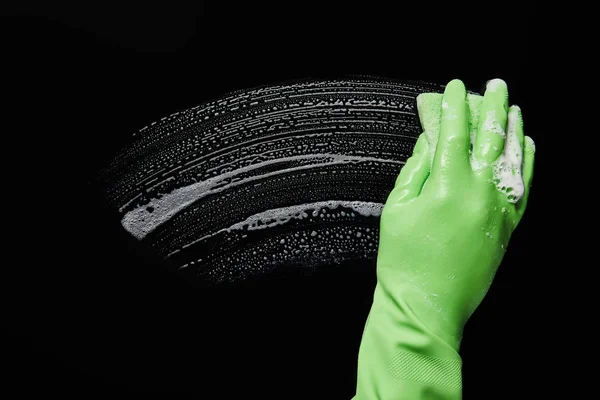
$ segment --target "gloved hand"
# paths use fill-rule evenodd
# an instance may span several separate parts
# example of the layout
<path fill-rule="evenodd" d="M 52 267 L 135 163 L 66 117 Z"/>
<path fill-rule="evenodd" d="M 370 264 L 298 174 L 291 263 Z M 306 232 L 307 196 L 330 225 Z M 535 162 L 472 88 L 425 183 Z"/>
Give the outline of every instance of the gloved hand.
<path fill-rule="evenodd" d="M 525 210 L 533 174 L 534 142 L 524 135 L 521 111 L 515 106 L 508 108 L 508 91 L 505 83 L 497 79 L 488 83 L 481 107 L 477 132 L 471 143 L 465 87 L 461 81 L 453 80 L 446 86 L 441 107 L 440 135 L 434 153 L 430 152 L 428 142 L 423 133 L 418 139 L 413 154 L 401 171 L 383 209 L 380 226 L 380 240 L 377 267 L 377 283 L 372 308 L 364 331 L 359 354 L 357 393 L 355 399 L 409 399 L 458 399 L 462 397 L 461 360 L 458 352 L 464 325 L 485 296 L 506 250 L 511 235 L 521 219 Z"/>

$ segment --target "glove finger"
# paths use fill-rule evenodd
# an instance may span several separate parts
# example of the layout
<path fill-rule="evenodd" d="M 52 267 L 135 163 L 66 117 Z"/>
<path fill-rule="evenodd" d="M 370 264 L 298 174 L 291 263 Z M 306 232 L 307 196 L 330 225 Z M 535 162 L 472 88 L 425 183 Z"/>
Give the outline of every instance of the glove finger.
<path fill-rule="evenodd" d="M 407 201 L 412 199 L 418 197 L 430 171 L 429 145 L 427 140 L 425 134 L 421 134 L 418 139 L 415 145 L 412 156 L 406 162 L 396 180 L 394 189 L 387 200 L 394 202 Z"/>
<path fill-rule="evenodd" d="M 523 196 L 517 205 L 517 210 L 518 214 L 522 217 L 526 209 L 532 183 L 533 178 L 534 166 L 535 152 L 536 150 L 534 141 L 528 136 L 524 136 L 524 146 L 523 167 L 524 192 Z"/>
<path fill-rule="evenodd" d="M 443 95 L 440 126 L 440 136 L 436 146 L 434 158 L 431 169 L 431 179 L 437 182 L 446 183 L 450 180 L 455 179 L 463 179 L 466 174 L 471 172 L 471 167 L 469 157 L 470 138 L 469 125 L 469 112 L 466 98 L 467 96 L 464 84 L 459 80 L 455 79 L 448 84 Z"/>
<path fill-rule="evenodd" d="M 500 79 L 493 79 L 487 84 L 482 105 L 474 147 L 474 155 L 475 159 L 488 165 L 497 159 L 502 153 L 504 148 L 506 135 L 508 102 L 508 91 L 506 83 Z"/>

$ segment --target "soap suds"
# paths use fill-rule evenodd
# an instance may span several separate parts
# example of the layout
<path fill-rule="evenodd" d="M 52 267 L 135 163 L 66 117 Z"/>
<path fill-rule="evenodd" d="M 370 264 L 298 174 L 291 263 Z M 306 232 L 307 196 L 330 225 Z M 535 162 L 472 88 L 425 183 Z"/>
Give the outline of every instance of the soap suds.
<path fill-rule="evenodd" d="M 502 126 L 499 122 L 496 114 L 496 110 L 489 110 L 486 114 L 486 118 L 483 125 L 482 129 L 485 131 L 497 134 L 503 138 L 505 138 L 506 134 Z"/>
<path fill-rule="evenodd" d="M 521 167 L 522 166 L 523 154 L 516 129 L 519 122 L 518 113 L 519 112 L 512 108 L 508 115 L 508 119 L 506 141 L 503 153 L 500 156 L 492 165 L 494 173 L 494 181 L 498 190 L 506 194 L 509 201 L 515 203 L 521 199 L 524 193 L 524 185 Z"/>
<path fill-rule="evenodd" d="M 303 169 L 310 169 L 315 168 L 315 164 L 309 164 L 293 168 L 285 168 L 272 172 L 260 175 L 256 175 L 230 183 L 228 179 L 249 171 L 262 168 L 270 164 L 282 164 L 294 160 L 304 160 L 308 159 L 321 161 L 318 165 L 330 164 L 331 165 L 354 162 L 392 162 L 394 161 L 369 157 L 343 156 L 333 154 L 311 154 L 311 155 L 291 157 L 283 157 L 276 160 L 260 163 L 230 171 L 213 178 L 177 189 L 129 212 L 122 219 L 122 225 L 133 235 L 139 239 L 143 238 L 150 232 L 186 207 L 206 196 L 218 193 L 236 186 L 246 184 L 251 181 L 256 181 L 280 174 L 296 172 Z"/>
<path fill-rule="evenodd" d="M 441 86 L 415 82 L 402 83 L 383 79 L 360 78 L 348 80 L 303 81 L 238 91 L 186 110 L 179 111 L 146 126 L 134 134 L 132 143 L 117 156 L 102 176 L 109 201 L 119 210 L 123 227 L 134 236 L 148 244 L 179 269 L 211 283 L 238 281 L 284 268 L 312 269 L 353 259 L 373 263 L 376 258 L 381 210 L 402 166 L 411 154 L 417 138 L 422 131 L 415 106 L 418 94 L 441 92 Z"/>
<path fill-rule="evenodd" d="M 502 80 L 497 78 L 495 79 L 489 80 L 486 85 L 486 91 L 495 92 L 502 86 L 504 86 L 507 84 Z"/>

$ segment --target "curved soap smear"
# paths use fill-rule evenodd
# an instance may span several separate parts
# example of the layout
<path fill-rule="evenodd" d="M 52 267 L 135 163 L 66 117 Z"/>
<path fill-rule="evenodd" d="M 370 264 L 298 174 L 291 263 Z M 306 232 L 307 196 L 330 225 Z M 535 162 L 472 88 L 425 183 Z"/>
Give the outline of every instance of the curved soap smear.
<path fill-rule="evenodd" d="M 343 80 L 310 80 L 239 91 L 210 102 L 167 116 L 135 133 L 131 144 L 118 155 L 102 175 L 108 199 L 121 213 L 123 227 L 135 237 L 148 243 L 161 255 L 169 259 L 179 268 L 212 283 L 233 282 L 287 268 L 317 269 L 321 266 L 352 260 L 373 261 L 376 257 L 379 217 L 386 198 L 422 130 L 416 111 L 416 95 L 425 92 L 441 92 L 441 86 L 423 83 L 362 78 Z"/>

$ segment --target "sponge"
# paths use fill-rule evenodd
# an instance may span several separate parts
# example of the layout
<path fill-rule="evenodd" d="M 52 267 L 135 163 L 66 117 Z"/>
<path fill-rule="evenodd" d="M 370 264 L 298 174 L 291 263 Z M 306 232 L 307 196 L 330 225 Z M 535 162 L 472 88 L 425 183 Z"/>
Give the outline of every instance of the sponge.
<path fill-rule="evenodd" d="M 423 131 L 426 136 L 429 145 L 430 153 L 430 163 L 433 163 L 434 156 L 436 147 L 440 132 L 442 103 L 443 94 L 437 93 L 422 93 L 417 98 L 417 105 L 418 113 Z M 483 99 L 483 96 L 474 94 L 467 93 L 467 102 L 469 109 L 469 125 L 471 144 L 474 145 L 475 137 L 478 125 L 480 111 Z"/>

